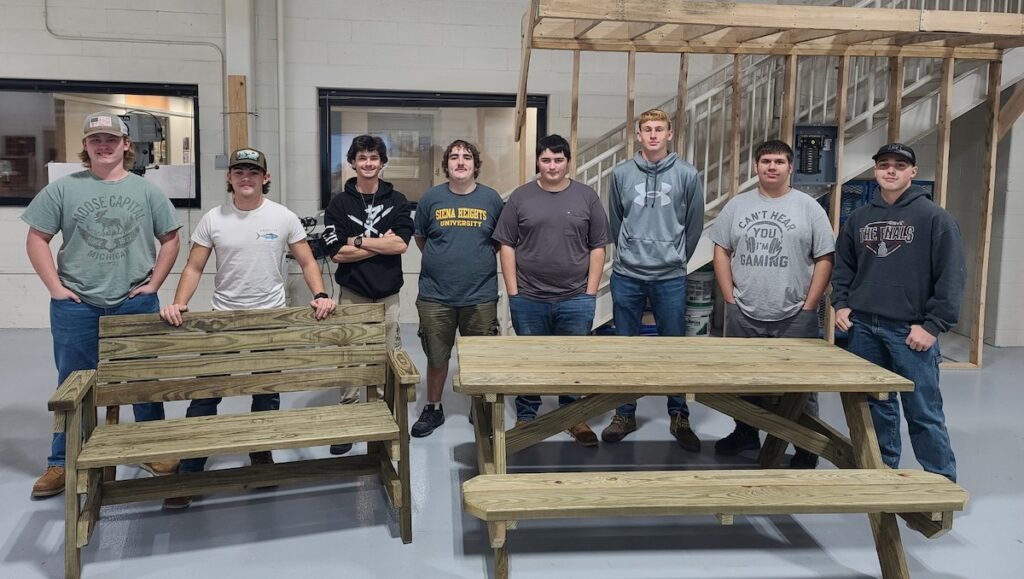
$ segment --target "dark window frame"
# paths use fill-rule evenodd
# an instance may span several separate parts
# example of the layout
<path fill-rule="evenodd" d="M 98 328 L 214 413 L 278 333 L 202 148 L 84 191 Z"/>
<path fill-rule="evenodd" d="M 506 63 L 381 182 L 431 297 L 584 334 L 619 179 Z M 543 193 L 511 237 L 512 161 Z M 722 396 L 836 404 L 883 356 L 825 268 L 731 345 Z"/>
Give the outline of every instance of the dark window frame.
<path fill-rule="evenodd" d="M 201 175 L 199 127 L 199 102 L 198 85 L 191 85 L 167 83 L 120 82 L 38 79 L 22 79 L 0 78 L 0 91 L 46 93 L 65 92 L 90 94 L 129 94 L 191 98 L 193 105 L 193 132 L 191 140 L 194 175 L 195 196 L 191 199 L 169 199 L 176 208 L 201 208 Z M 0 206 L 26 207 L 33 198 L 21 197 L 0 197 Z"/>
<path fill-rule="evenodd" d="M 330 111 L 332 106 L 413 108 L 420 107 L 455 108 L 515 108 L 516 94 L 415 91 L 401 91 L 318 88 L 320 175 L 320 210 L 326 209 L 331 199 Z M 537 126 L 536 135 L 538 140 L 547 135 L 548 95 L 527 95 L 527 107 L 537 108 Z"/>

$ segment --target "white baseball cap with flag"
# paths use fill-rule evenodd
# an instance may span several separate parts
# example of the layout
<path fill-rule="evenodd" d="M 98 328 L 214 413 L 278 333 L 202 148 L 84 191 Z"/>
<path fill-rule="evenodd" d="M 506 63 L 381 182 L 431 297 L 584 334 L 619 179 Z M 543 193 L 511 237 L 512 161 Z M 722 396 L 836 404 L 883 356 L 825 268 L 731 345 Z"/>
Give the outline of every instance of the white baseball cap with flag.
<path fill-rule="evenodd" d="M 83 132 L 86 137 L 92 134 L 108 134 L 118 136 L 128 136 L 129 131 L 127 126 L 124 122 L 118 115 L 104 111 L 89 114 L 84 121 Z"/>

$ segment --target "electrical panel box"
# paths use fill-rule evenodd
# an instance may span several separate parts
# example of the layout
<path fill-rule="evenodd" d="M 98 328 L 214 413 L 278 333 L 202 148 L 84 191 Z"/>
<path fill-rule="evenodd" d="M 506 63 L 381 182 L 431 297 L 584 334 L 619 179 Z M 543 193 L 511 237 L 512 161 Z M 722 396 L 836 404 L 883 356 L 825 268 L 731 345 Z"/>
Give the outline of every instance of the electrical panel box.
<path fill-rule="evenodd" d="M 797 125 L 794 132 L 794 152 L 793 169 L 791 179 L 792 185 L 798 188 L 802 185 L 831 185 L 837 182 L 836 165 L 836 153 L 837 127 L 833 125 Z"/>

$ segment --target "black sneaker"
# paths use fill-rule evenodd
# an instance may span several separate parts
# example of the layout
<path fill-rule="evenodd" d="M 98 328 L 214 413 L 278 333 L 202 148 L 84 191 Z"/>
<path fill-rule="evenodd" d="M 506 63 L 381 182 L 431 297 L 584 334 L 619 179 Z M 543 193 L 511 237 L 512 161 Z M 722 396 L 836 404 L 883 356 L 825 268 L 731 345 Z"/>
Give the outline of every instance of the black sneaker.
<path fill-rule="evenodd" d="M 715 443 L 715 453 L 729 456 L 738 454 L 743 451 L 754 450 L 758 450 L 761 445 L 758 432 L 757 430 L 747 425 L 737 423 L 736 427 L 732 433 Z"/>
<path fill-rule="evenodd" d="M 330 454 L 335 455 L 343 455 L 349 452 L 353 448 L 353 443 L 342 443 L 338 444 L 334 444 L 330 445 L 329 450 Z"/>
<path fill-rule="evenodd" d="M 419 418 L 412 427 L 410 433 L 412 437 L 420 438 L 428 436 L 438 427 L 445 423 L 445 419 L 442 405 L 427 404 L 423 409 Z"/>
<path fill-rule="evenodd" d="M 818 456 L 808 451 L 798 447 L 790 461 L 789 466 L 792 469 L 814 469 L 818 466 L 819 458 Z"/>

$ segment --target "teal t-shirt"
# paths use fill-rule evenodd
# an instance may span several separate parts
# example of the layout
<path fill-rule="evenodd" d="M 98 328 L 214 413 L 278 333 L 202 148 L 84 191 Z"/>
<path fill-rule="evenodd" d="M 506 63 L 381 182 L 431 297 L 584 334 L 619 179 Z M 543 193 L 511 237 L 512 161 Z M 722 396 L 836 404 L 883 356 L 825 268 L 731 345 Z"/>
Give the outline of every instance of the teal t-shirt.
<path fill-rule="evenodd" d="M 479 184 L 473 192 L 463 195 L 453 193 L 445 182 L 426 191 L 417 206 L 414 224 L 414 234 L 427 240 L 423 250 L 419 283 L 419 299 L 455 307 L 470 306 L 497 300 L 497 263 L 491 237 L 504 203 L 495 189 Z"/>
<path fill-rule="evenodd" d="M 21 217 L 31 227 L 47 234 L 63 233 L 63 240 L 57 254 L 57 270 L 61 284 L 74 292 L 85 302 L 96 307 L 113 307 L 123 302 L 133 288 L 146 282 L 154 267 L 157 250 L 157 238 L 181 227 L 171 202 L 156 186 L 132 173 L 117 181 L 103 181 L 86 170 L 62 178 L 48 185 L 37 194 Z"/>

